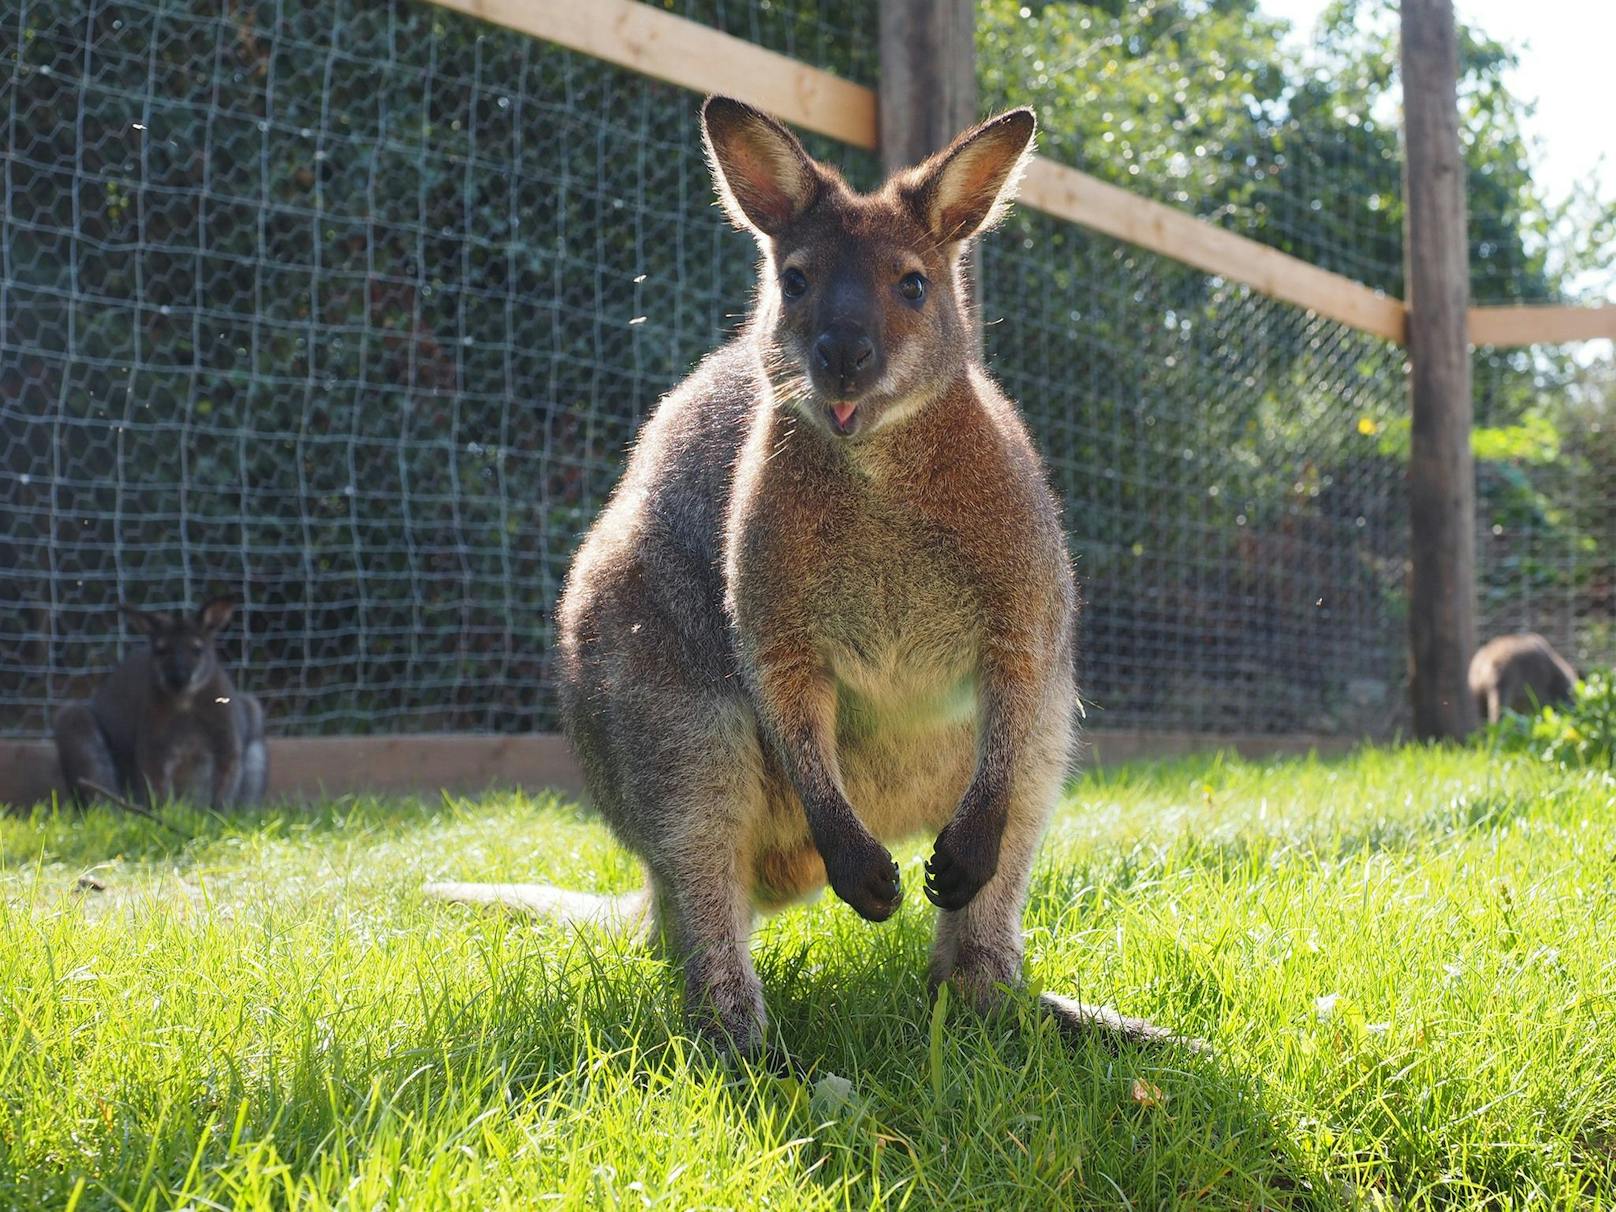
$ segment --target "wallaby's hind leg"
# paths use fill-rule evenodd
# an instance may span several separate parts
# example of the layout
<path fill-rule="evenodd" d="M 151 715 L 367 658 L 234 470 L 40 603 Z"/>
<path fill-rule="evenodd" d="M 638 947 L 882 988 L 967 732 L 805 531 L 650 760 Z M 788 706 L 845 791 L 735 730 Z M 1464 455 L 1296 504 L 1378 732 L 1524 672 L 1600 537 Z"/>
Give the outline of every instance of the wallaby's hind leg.
<path fill-rule="evenodd" d="M 676 720 L 646 718 L 644 729 L 630 730 L 613 749 L 630 802 L 610 806 L 619 815 L 619 833 L 639 852 L 651 871 L 656 925 L 670 958 L 683 969 L 686 1014 L 694 1029 L 721 1047 L 755 1056 L 764 1044 L 765 1013 L 761 985 L 751 961 L 749 943 L 752 923 L 750 841 L 763 811 L 760 750 L 751 715 L 740 702 L 693 695 L 684 702 Z"/>
<path fill-rule="evenodd" d="M 945 981 L 967 1002 L 983 1012 L 993 1009 L 1002 998 L 1000 987 L 1021 985 L 1024 947 L 1022 919 L 1031 868 L 1050 813 L 1062 787 L 1066 773 L 1065 741 L 1058 733 L 1048 739 L 1046 757 L 1019 770 L 995 874 L 963 910 L 940 913 L 930 964 L 930 978 L 933 988 Z M 1110 1044 L 1169 1045 L 1207 1052 L 1207 1044 L 1141 1019 L 1122 1015 L 1110 1007 L 1089 1004 L 1048 992 L 1040 996 L 1040 1010 L 1069 1036 L 1099 1038 Z"/>
<path fill-rule="evenodd" d="M 73 705 L 63 709 L 56 718 L 54 736 L 60 763 L 69 794 L 75 804 L 81 807 L 95 796 L 95 792 L 87 789 L 88 784 L 115 793 L 121 790 L 116 765 L 106 740 L 88 707 L 81 705 Z"/>
<path fill-rule="evenodd" d="M 733 858 L 726 862 L 714 854 L 689 853 L 669 864 L 665 860 L 658 865 L 669 875 L 656 877 L 661 887 L 655 899 L 661 936 L 671 958 L 683 969 L 686 1016 L 694 1029 L 722 1048 L 732 1048 L 742 1055 L 758 1055 L 763 1048 L 766 1019 L 762 988 L 750 957 L 751 907 Z"/>
<path fill-rule="evenodd" d="M 264 736 L 264 717 L 261 705 L 255 696 L 239 692 L 244 701 L 246 727 L 243 732 L 243 750 L 240 765 L 239 781 L 234 802 L 248 807 L 261 801 L 266 790 L 268 769 L 267 748 Z"/>
<path fill-rule="evenodd" d="M 242 760 L 240 781 L 235 802 L 245 806 L 255 805 L 262 800 L 267 782 L 267 750 L 264 741 L 256 740 L 248 743 L 244 748 Z"/>

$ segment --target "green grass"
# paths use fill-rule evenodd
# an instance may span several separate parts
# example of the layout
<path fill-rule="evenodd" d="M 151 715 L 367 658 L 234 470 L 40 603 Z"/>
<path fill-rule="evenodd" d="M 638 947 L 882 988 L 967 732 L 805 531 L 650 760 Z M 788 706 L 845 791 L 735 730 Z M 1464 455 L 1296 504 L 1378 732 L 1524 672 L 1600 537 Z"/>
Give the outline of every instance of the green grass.
<path fill-rule="evenodd" d="M 427 878 L 543 879 L 598 890 L 631 887 L 637 869 L 597 822 L 564 803 L 512 795 L 456 803 L 354 800 L 225 820 L 171 811 L 191 842 L 109 810 L 0 820 L 0 1204 L 26 1208 L 979 1207 L 1609 1207 L 1616 1198 L 1616 783 L 1608 773 L 1562 773 L 1535 759 L 1412 749 L 1331 762 L 1252 764 L 1219 760 L 1139 767 L 1085 779 L 1056 820 L 1036 874 L 1028 919 L 1030 975 L 1037 986 L 1111 1004 L 1209 1039 L 1213 1056 L 1069 1046 L 1038 1023 L 1024 997 L 1009 1018 L 982 1023 L 953 1007 L 934 1033 L 922 981 L 931 910 L 914 894 L 892 923 L 870 927 L 829 897 L 772 918 L 754 944 L 780 1039 L 815 1072 L 805 1083 L 725 1068 L 683 1035 L 674 979 L 664 963 L 611 941 L 423 900 Z M 845 1102 L 814 1092 L 822 1073 L 852 1082 Z M 919 888 L 920 843 L 902 853 L 907 887 Z M 75 891 L 86 872 L 106 890 Z"/>

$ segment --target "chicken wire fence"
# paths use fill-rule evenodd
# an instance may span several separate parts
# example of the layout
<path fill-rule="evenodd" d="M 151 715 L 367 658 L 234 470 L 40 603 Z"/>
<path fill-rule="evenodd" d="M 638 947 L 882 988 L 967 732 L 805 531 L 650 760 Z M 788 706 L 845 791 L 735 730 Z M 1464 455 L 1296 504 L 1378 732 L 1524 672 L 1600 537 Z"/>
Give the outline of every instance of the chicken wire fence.
<path fill-rule="evenodd" d="M 691 94 L 413 0 L 145 0 L 129 3 L 0 0 L 4 214 L 0 231 L 0 734 L 42 735 L 59 705 L 85 695 L 128 643 L 116 605 L 172 606 L 227 592 L 241 604 L 223 653 L 283 733 L 537 730 L 555 726 L 548 662 L 553 606 L 572 550 L 613 483 L 631 436 L 656 399 L 745 314 L 753 253 L 713 208 Z M 1082 678 L 1093 724 L 1219 732 L 1382 733 L 1402 715 L 1405 414 L 1403 357 L 1396 347 L 1059 221 L 1022 211 L 985 245 L 980 270 L 989 364 L 1023 404 L 1061 491 L 1085 597 Z M 866 83 L 874 82 L 875 3 L 682 2 L 665 7 Z M 1298 223 L 1251 223 L 1197 195 L 1187 203 L 1281 246 L 1300 239 Z M 1337 224 L 1327 242 L 1346 265 L 1386 262 L 1386 249 Z M 874 157 L 810 138 L 859 185 L 876 180 Z M 1362 158 L 1379 181 L 1389 171 L 1380 154 Z M 984 103 L 1007 84 L 984 73 Z"/>
<path fill-rule="evenodd" d="M 1476 365 L 1478 631 L 1482 637 L 1525 631 L 1541 632 L 1580 672 L 1616 665 L 1616 379 L 1610 359 L 1586 358 L 1575 349 L 1484 350 Z"/>

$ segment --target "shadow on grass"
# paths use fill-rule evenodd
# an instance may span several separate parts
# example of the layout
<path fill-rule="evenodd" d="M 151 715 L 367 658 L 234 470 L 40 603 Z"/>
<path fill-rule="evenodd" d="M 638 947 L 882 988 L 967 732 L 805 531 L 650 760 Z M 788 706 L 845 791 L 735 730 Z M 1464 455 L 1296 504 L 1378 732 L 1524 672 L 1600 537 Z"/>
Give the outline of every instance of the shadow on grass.
<path fill-rule="evenodd" d="M 224 1174 L 258 1150 L 296 1182 L 311 1176 L 336 1200 L 362 1159 L 392 1155 L 417 1172 L 452 1162 L 472 1124 L 522 1116 L 521 1133 L 563 1152 L 553 1166 L 598 1171 L 622 1154 L 641 1168 L 623 1171 L 676 1203 L 685 1148 L 726 1149 L 731 1174 L 787 1166 L 789 1184 L 860 1206 L 1028 1208 L 1175 1204 L 1312 1208 L 1332 1206 L 1249 1080 L 1222 1059 L 1171 1049 L 1070 1043 L 1043 1020 L 1030 994 L 988 1020 L 956 1007 L 935 1018 L 923 982 L 929 913 L 899 929 L 839 935 L 835 944 L 766 942 L 757 957 L 778 1037 L 808 1072 L 799 1080 L 728 1062 L 684 1034 L 676 972 L 640 947 L 593 932 L 529 927 L 491 916 L 456 963 L 417 968 L 413 981 L 332 1015 L 291 1002 L 274 1010 L 291 1018 L 278 1031 L 280 1064 L 254 1066 L 245 1051 L 267 1045 L 247 1042 L 210 1058 L 208 1079 L 180 1091 L 154 1077 L 106 1092 L 111 1116 L 84 1145 L 92 1205 L 162 1203 L 181 1194 L 187 1173 Z M 19 1168 L 0 1156 L 0 1183 L 47 1204 L 70 1193 L 78 1172 Z M 398 1039 L 376 1028 L 408 1007 L 417 1025 Z M 602 1203 L 632 1193 L 601 1190 Z"/>

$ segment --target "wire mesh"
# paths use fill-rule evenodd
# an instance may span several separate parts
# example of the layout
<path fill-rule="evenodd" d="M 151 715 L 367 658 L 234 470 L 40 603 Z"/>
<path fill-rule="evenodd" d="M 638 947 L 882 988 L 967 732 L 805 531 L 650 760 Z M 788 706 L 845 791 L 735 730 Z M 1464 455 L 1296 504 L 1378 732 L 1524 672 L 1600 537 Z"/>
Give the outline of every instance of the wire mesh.
<path fill-rule="evenodd" d="M 1083 686 L 1092 725 L 1211 732 L 1383 733 L 1400 722 L 1406 681 L 1401 601 L 1406 531 L 1403 453 L 1384 441 L 1406 411 L 1401 350 L 1131 247 L 1025 211 L 985 246 L 982 269 L 989 362 L 1030 417 L 1067 507 L 1066 522 L 1087 602 L 1082 629 Z"/>
<path fill-rule="evenodd" d="M 1041 150 L 1067 164 L 1394 295 L 1403 293 L 1401 156 L 1395 108 L 1383 103 L 1390 79 L 1380 71 L 1387 48 L 1363 44 L 1353 20 L 1324 29 L 1304 56 L 1289 46 L 1286 25 L 1244 5 L 1168 0 L 1152 4 L 986 3 L 978 5 L 977 50 L 985 105 L 1034 104 L 1042 118 Z"/>
<path fill-rule="evenodd" d="M 607 493 L 633 431 L 650 406 L 746 309 L 752 257 L 713 207 L 690 94 L 425 4 L 311 0 L 59 4 L 0 0 L 0 43 L 9 44 L 0 267 L 0 509 L 0 730 L 39 735 L 59 705 L 85 695 L 126 644 L 115 604 L 174 605 L 228 592 L 242 603 L 225 652 L 283 732 L 533 729 L 554 724 L 546 667 L 550 614 L 573 545 Z M 743 31 L 787 51 L 824 46 L 825 28 L 788 7 L 688 4 L 685 13 L 722 24 L 744 9 Z"/>
<path fill-rule="evenodd" d="M 113 4 L 0 0 L 0 44 L 8 44 L 0 246 L 0 684 L 0 732 L 37 736 L 60 704 L 83 696 L 123 649 L 116 602 L 166 606 L 227 592 L 243 603 L 226 655 L 284 733 L 551 728 L 550 612 L 573 547 L 612 485 L 632 435 L 653 402 L 734 325 L 750 302 L 753 253 L 713 208 L 690 94 L 413 0 L 150 0 Z M 1061 491 L 1088 603 L 1082 633 L 1085 692 L 1096 724 L 1221 732 L 1384 732 L 1402 718 L 1405 370 L 1395 347 L 1070 225 L 1023 211 L 985 245 L 980 268 L 989 362 L 1024 405 Z M 1162 156 L 1163 177 L 1125 183 L 1175 203 L 1377 285 L 1402 274 L 1360 187 L 1396 191 L 1395 166 L 1351 124 L 1297 160 L 1303 120 L 1274 102 L 1230 121 L 1206 181 Z M 867 83 L 875 80 L 875 3 L 673 2 L 662 6 Z M 1012 88 L 1044 110 L 1046 151 L 1103 171 L 1106 126 L 1085 130 L 1061 97 L 984 65 L 984 105 Z M 870 185 L 873 157 L 810 139 L 811 148 Z M 1163 145 L 1204 135 L 1169 123 Z"/>
<path fill-rule="evenodd" d="M 1482 638 L 1531 630 L 1543 635 L 1581 672 L 1616 665 L 1616 373 L 1609 359 L 1578 360 L 1563 349 L 1487 350 L 1476 365 L 1477 413 L 1474 445 L 1477 457 L 1479 628 Z"/>

